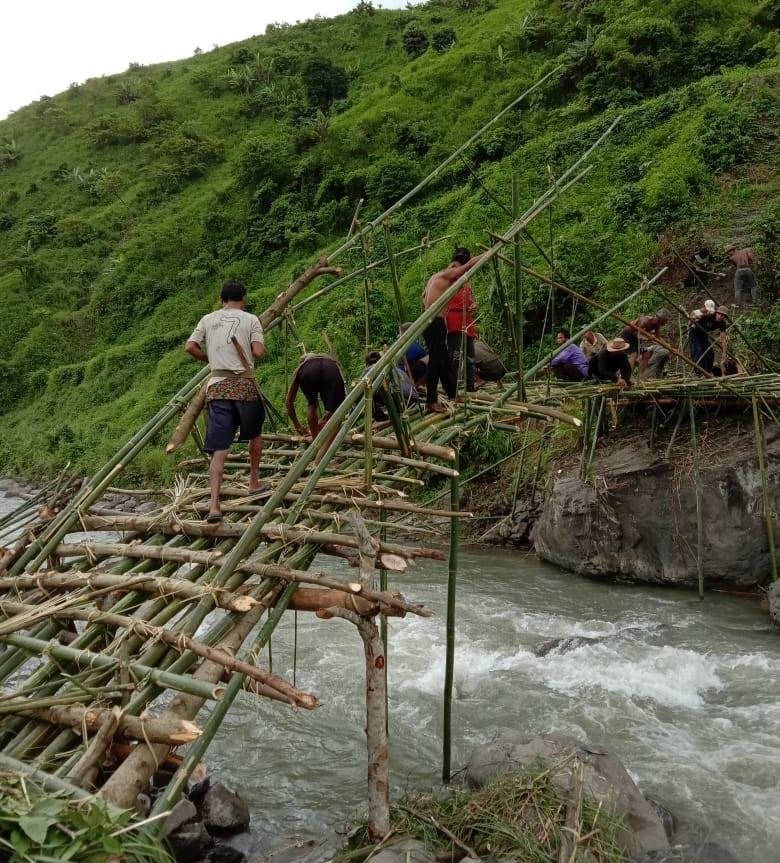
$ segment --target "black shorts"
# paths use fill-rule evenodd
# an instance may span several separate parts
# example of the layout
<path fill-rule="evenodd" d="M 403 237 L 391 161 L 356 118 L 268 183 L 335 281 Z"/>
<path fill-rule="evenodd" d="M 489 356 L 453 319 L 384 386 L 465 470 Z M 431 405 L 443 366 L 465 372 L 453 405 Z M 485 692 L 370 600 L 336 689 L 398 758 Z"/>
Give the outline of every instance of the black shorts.
<path fill-rule="evenodd" d="M 639 353 L 639 335 L 637 331 L 632 329 L 627 329 L 622 332 L 621 336 L 629 345 L 628 354 Z"/>
<path fill-rule="evenodd" d="M 300 388 L 307 400 L 309 405 L 316 405 L 319 396 L 327 413 L 333 413 L 344 400 L 346 396 L 345 386 L 340 367 L 336 361 L 325 357 L 314 357 L 305 361 L 299 368 L 297 372 L 297 377 Z"/>
<path fill-rule="evenodd" d="M 227 450 L 236 438 L 236 431 L 239 430 L 238 441 L 248 441 L 260 436 L 265 416 L 264 405 L 260 399 L 249 401 L 239 401 L 227 399 L 216 399 L 208 402 L 208 413 L 207 434 L 204 446 L 205 452 L 210 453 L 221 450 Z"/>

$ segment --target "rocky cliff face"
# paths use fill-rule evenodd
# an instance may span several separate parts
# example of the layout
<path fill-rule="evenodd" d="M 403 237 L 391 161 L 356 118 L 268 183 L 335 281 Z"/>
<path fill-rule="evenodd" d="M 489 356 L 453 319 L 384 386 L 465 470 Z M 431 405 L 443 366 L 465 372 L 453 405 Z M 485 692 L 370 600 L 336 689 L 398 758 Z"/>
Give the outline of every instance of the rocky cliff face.
<path fill-rule="evenodd" d="M 589 480 L 580 481 L 577 467 L 558 472 L 533 532 L 533 547 L 542 558 L 583 575 L 599 578 L 694 587 L 697 581 L 696 555 L 697 535 L 695 490 L 691 454 L 680 447 L 676 458 L 667 462 L 640 440 L 601 443 Z M 766 582 L 771 574 L 767 533 L 762 504 L 761 480 L 753 435 L 733 428 L 722 432 L 718 441 L 710 440 L 700 459 L 703 496 L 705 586 L 730 589 L 747 589 Z M 770 425 L 766 429 L 770 504 L 774 516 L 780 509 L 780 429 Z M 775 531 L 775 543 L 780 549 L 780 532 Z M 715 452 L 705 451 L 717 443 Z"/>

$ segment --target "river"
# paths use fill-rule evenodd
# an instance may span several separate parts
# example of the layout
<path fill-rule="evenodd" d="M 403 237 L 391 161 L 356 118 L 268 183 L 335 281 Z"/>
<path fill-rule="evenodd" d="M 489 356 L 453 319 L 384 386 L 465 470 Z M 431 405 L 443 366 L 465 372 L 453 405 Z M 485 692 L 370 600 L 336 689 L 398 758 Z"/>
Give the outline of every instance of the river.
<path fill-rule="evenodd" d="M 770 627 L 768 614 L 754 601 L 710 593 L 701 603 L 692 592 L 586 581 L 524 553 L 495 551 L 461 551 L 457 598 L 456 698 L 453 707 L 453 765 L 457 770 L 475 746 L 502 728 L 571 734 L 618 754 L 643 791 L 665 803 L 697 836 L 727 845 L 745 863 L 775 861 L 780 841 L 780 810 L 777 805 L 780 760 L 780 633 Z M 242 693 L 205 757 L 211 771 L 241 792 L 251 807 L 253 832 L 263 834 L 336 828 L 360 812 L 365 800 L 364 676 L 361 641 L 350 623 L 298 614 L 296 684 L 323 700 L 318 711 L 299 711 Z M 446 565 L 422 560 L 390 585 L 433 610 L 435 618 L 390 619 L 389 672 L 392 793 L 437 786 L 441 768 L 441 694 L 443 686 Z M 285 615 L 272 641 L 274 672 L 292 680 L 295 631 L 293 615 Z M 566 652 L 537 657 L 531 649 L 548 639 L 571 636 L 608 637 Z M 355 578 L 355 572 L 332 558 L 318 559 L 317 566 Z M 0 495 L 0 514 L 13 503 Z"/>
<path fill-rule="evenodd" d="M 643 791 L 665 803 L 697 836 L 725 844 L 745 863 L 768 863 L 780 846 L 780 811 L 777 806 L 780 757 L 780 634 L 770 628 L 767 612 L 752 601 L 711 593 L 701 603 L 692 592 L 598 583 L 577 578 L 526 554 L 498 551 L 461 552 L 457 609 L 456 699 L 453 707 L 454 767 L 462 766 L 474 746 L 502 728 L 571 734 L 618 754 Z M 241 792 L 250 803 L 255 832 L 313 830 L 341 825 L 359 810 L 365 798 L 365 747 L 363 729 L 363 660 L 360 639 L 349 623 L 299 614 L 297 638 L 297 684 L 321 697 L 324 705 L 310 714 L 244 695 L 229 714 L 207 757 L 210 768 Z M 443 685 L 446 566 L 425 561 L 391 583 L 411 599 L 424 602 L 437 617 L 391 620 L 389 656 L 390 728 L 393 792 L 436 786 L 441 768 L 441 693 Z M 293 672 L 294 616 L 287 615 L 272 641 L 274 672 L 291 680 Z M 572 635 L 610 637 L 566 652 L 537 657 L 531 649 L 548 639 Z"/>

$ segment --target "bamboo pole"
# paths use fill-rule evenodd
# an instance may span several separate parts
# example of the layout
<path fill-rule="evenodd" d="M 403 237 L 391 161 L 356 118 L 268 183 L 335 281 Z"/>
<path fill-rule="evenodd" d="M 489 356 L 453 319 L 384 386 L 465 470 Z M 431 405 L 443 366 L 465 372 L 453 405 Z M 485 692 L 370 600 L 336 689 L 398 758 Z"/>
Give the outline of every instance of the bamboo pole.
<path fill-rule="evenodd" d="M 515 306 L 514 317 L 517 373 L 518 385 L 518 395 L 521 401 L 526 401 L 525 388 L 523 377 L 524 327 L 524 303 L 522 277 L 522 265 L 520 239 L 519 232 L 513 239 L 514 265 L 514 283 L 515 293 L 514 298 Z M 520 203 L 519 180 L 516 174 L 512 176 L 512 213 L 515 220 L 520 216 Z"/>
<path fill-rule="evenodd" d="M 402 296 L 401 297 L 400 285 L 392 242 L 390 228 L 386 219 L 383 223 L 384 237 L 392 284 L 398 313 L 399 323 L 399 328 L 405 321 L 405 317 Z"/>
<path fill-rule="evenodd" d="M 703 601 L 704 593 L 703 555 L 704 551 L 703 509 L 702 492 L 696 424 L 695 413 L 693 402 L 689 399 L 688 404 L 691 433 L 691 443 L 693 459 L 697 536 L 696 556 L 697 578 L 699 599 Z"/>
<path fill-rule="evenodd" d="M 778 580 L 778 571 L 775 544 L 773 520 L 770 502 L 767 472 L 766 467 L 766 454 L 763 424 L 756 397 L 753 396 L 752 403 L 754 426 L 762 490 L 762 501 L 767 535 L 772 581 Z"/>
<path fill-rule="evenodd" d="M 450 524 L 450 534 L 447 597 L 445 672 L 443 700 L 443 741 L 442 780 L 445 784 L 449 783 L 451 775 L 452 719 L 452 699 L 454 680 L 455 646 L 455 608 L 458 566 L 459 522 L 457 518 L 452 518 Z M 459 477 L 453 477 L 450 482 L 450 506 L 453 511 L 458 511 L 460 498 Z"/>

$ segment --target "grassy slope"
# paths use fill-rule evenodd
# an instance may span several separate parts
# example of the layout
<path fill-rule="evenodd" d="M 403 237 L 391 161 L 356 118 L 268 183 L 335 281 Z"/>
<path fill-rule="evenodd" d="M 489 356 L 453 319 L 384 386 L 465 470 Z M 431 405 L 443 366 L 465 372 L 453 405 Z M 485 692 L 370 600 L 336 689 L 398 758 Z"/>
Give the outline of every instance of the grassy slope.
<path fill-rule="evenodd" d="M 93 80 L 17 112 L 0 125 L 0 287 L 4 310 L 0 332 L 0 470 L 35 473 L 72 461 L 85 470 L 101 463 L 195 371 L 180 347 L 198 316 L 214 307 L 219 282 L 229 274 L 246 280 L 256 308 L 261 308 L 322 249 L 334 248 L 346 232 L 357 199 L 365 195 L 364 217 L 377 214 L 546 70 L 565 60 L 567 69 L 523 110 L 513 112 L 467 154 L 471 172 L 460 162 L 393 220 L 396 250 L 415 244 L 426 233 L 475 246 L 506 225 L 511 174 L 518 174 L 525 206 L 620 113 L 624 119 L 597 159 L 596 168 L 534 227 L 574 286 L 604 300 L 618 298 L 652 266 L 666 261 L 671 243 L 688 250 L 700 238 L 719 250 L 727 239 L 751 242 L 760 254 L 762 286 L 774 291 L 778 268 L 778 3 L 735 0 L 593 0 L 589 2 L 440 0 L 412 10 L 350 15 L 289 27 L 177 63 L 128 70 L 123 75 Z M 298 339 L 316 350 L 326 329 L 352 374 L 361 371 L 362 285 L 356 280 L 300 314 L 285 357 L 281 334 L 269 336 L 270 357 L 261 377 L 277 405 Z M 307 100 L 300 73 L 314 56 L 325 56 L 349 73 L 349 93 L 319 117 Z M 380 270 L 372 278 L 371 340 L 377 345 L 392 337 L 396 321 L 388 272 Z M 424 278 L 447 261 L 449 243 L 406 259 L 401 271 L 406 307 L 414 310 Z M 449 50 L 410 59 L 401 42 L 412 20 L 429 36 L 450 27 L 458 39 Z M 504 346 L 487 275 L 475 285 L 484 311 L 482 327 L 498 346 Z M 528 285 L 528 342 L 537 341 L 548 295 L 540 286 Z M 225 73 L 248 65 L 259 69 L 249 95 L 229 86 Z M 780 320 L 745 321 L 758 343 L 772 344 Z M 148 449 L 133 470 L 150 476 L 166 466 L 160 450 Z M 369 243 L 372 256 L 384 255 L 379 234 Z M 357 252 L 340 262 L 350 270 L 361 263 Z M 571 309 L 561 300 L 557 319 Z"/>

